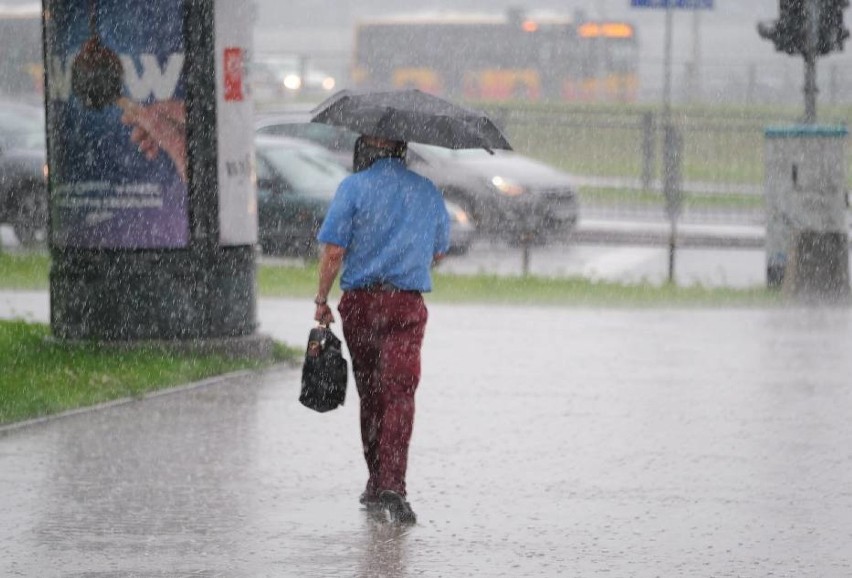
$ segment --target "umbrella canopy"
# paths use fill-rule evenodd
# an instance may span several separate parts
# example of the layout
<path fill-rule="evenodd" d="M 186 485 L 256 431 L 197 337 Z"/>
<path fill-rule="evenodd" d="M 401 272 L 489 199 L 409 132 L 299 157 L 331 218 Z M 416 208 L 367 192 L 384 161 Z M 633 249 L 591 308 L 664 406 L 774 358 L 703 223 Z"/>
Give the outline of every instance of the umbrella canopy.
<path fill-rule="evenodd" d="M 463 107 L 441 98 L 415 89 L 390 91 L 362 92 L 343 90 L 331 96 L 312 111 L 312 122 L 341 126 L 358 133 L 395 140 L 428 144 L 454 149 L 475 148 L 511 150 L 511 146 L 498 128 L 484 113 Z"/>

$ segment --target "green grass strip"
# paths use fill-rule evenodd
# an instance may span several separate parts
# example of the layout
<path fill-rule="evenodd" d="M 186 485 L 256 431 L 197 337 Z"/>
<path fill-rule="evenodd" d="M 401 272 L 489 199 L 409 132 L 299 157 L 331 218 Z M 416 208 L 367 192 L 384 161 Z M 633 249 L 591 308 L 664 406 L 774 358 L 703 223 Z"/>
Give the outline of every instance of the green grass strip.
<path fill-rule="evenodd" d="M 38 417 L 121 398 L 136 397 L 152 391 L 171 387 L 239 370 L 259 369 L 277 361 L 292 361 L 299 352 L 277 343 L 273 360 L 231 359 L 220 355 L 180 353 L 153 346 L 123 350 L 99 347 L 95 344 L 71 345 L 49 340 L 50 330 L 47 325 L 17 321 L 0 321 L 0 400 L 0 424 Z"/>
<path fill-rule="evenodd" d="M 473 275 L 458 275 L 444 274 L 437 270 L 433 277 L 433 292 L 428 296 L 429 302 L 458 303 L 494 303 L 498 304 L 620 307 L 681 306 L 716 307 L 749 306 L 772 306 L 781 302 L 778 293 L 759 287 L 745 289 L 709 287 L 698 285 L 682 287 L 669 284 L 656 285 L 651 283 L 629 284 L 591 280 L 579 277 L 502 276 L 481 274 Z M 317 273 L 315 263 L 304 266 L 268 265 L 260 267 L 258 275 L 259 294 L 269 297 L 286 297 L 310 299 L 316 291 Z M 339 296 L 339 291 L 333 291 L 332 298 Z"/>
<path fill-rule="evenodd" d="M 506 277 L 487 274 L 465 275 L 443 274 L 439 268 L 434 272 L 433 293 L 428 297 L 431 302 L 468 303 L 540 304 L 571 306 L 640 307 L 677 305 L 712 306 L 760 306 L 777 304 L 780 300 L 779 295 L 762 287 L 748 289 L 644 283 L 623 283 L 591 280 L 579 277 L 556 277 L 524 276 Z M 285 297 L 311 299 L 316 291 L 317 277 L 316 262 L 303 265 L 260 264 L 258 268 L 258 294 L 263 297 Z M 0 288 L 17 289 L 47 289 L 48 256 L 41 254 L 0 254 L 0 271 L 8 272 L 0 278 Z M 334 290 L 332 297 L 339 295 L 339 290 Z"/>
<path fill-rule="evenodd" d="M 468 277 L 443 275 L 437 274 L 435 281 L 435 290 L 430 300 L 445 302 L 478 302 L 483 303 L 620 308 L 689 306 L 694 307 L 718 307 L 773 306 L 780 302 L 778 294 L 762 288 L 743 289 L 707 287 L 699 285 L 681 287 L 669 284 L 656 285 L 651 283 L 625 284 L 614 282 L 588 280 L 584 278 L 503 277 L 483 275 Z"/>
<path fill-rule="evenodd" d="M 50 264 L 50 259 L 45 253 L 39 252 L 8 253 L 0 251 L 0 286 L 4 289 L 33 290 L 46 289 L 48 285 L 48 280 Z"/>

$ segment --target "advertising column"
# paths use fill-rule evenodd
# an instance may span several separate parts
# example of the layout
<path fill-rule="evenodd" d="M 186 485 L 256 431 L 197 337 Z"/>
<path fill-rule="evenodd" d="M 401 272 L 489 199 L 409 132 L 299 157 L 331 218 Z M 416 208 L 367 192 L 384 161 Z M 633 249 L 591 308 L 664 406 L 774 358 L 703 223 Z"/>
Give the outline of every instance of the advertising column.
<path fill-rule="evenodd" d="M 251 23 L 240 15 L 238 0 L 149 0 L 44 0 L 46 90 L 48 127 L 48 161 L 50 174 L 51 324 L 57 337 L 116 340 L 193 338 L 248 335 L 255 330 L 254 251 L 257 224 L 252 182 L 251 104 L 243 89 L 243 65 L 251 37 Z M 214 26 L 214 21 L 228 21 L 228 26 Z"/>

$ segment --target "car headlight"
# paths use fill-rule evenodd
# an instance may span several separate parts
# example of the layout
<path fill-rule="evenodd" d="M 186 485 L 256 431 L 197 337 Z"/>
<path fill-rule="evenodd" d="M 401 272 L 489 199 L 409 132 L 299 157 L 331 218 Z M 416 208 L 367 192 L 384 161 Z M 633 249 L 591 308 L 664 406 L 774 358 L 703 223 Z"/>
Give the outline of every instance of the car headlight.
<path fill-rule="evenodd" d="M 469 223 L 469 218 L 466 212 L 460 208 L 451 208 L 449 211 L 451 219 L 456 222 L 461 224 L 465 224 Z"/>
<path fill-rule="evenodd" d="M 510 180 L 504 178 L 500 176 L 494 176 L 491 181 L 492 185 L 502 193 L 508 196 L 517 196 L 523 194 L 526 190 L 523 186 Z"/>
<path fill-rule="evenodd" d="M 283 83 L 286 88 L 292 90 L 297 90 L 301 87 L 302 83 L 300 76 L 295 74 L 290 74 L 284 77 Z"/>
<path fill-rule="evenodd" d="M 329 91 L 333 90 L 336 84 L 335 79 L 332 77 L 325 77 L 322 81 L 322 85 L 323 89 Z"/>

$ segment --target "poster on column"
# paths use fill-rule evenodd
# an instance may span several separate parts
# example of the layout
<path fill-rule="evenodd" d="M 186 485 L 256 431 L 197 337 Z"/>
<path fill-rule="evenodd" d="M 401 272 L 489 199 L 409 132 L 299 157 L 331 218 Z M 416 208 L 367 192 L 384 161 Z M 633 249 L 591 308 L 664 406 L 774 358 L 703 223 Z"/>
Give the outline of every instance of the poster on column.
<path fill-rule="evenodd" d="M 220 246 L 252 245 L 257 243 L 257 206 L 254 182 L 254 159 L 253 102 L 248 93 L 246 66 L 252 41 L 252 12 L 242 0 L 216 0 L 214 16 L 216 67 L 216 97 L 217 105 L 219 212 Z"/>
<path fill-rule="evenodd" d="M 130 0 L 83 0 L 72 2 L 45 1 L 46 84 L 51 193 L 51 240 L 58 247 L 117 249 L 179 248 L 187 246 L 189 233 L 186 174 L 185 81 L 184 77 L 183 0 L 161 0 L 149 3 Z"/>

